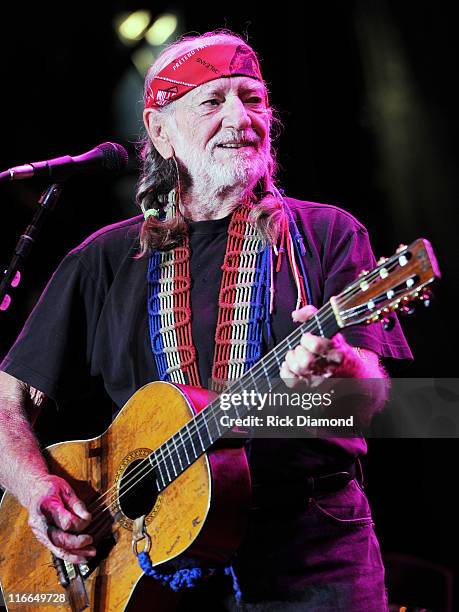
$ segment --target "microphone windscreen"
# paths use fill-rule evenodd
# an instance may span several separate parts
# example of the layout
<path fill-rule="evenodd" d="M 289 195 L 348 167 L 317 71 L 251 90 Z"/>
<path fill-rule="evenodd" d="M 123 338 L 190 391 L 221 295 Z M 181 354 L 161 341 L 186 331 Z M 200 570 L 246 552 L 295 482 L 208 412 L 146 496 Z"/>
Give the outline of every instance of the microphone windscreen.
<path fill-rule="evenodd" d="M 128 163 L 128 154 L 125 148 L 117 143 L 107 142 L 98 146 L 97 149 L 101 150 L 103 154 L 103 167 L 108 171 L 119 171 L 126 167 Z"/>

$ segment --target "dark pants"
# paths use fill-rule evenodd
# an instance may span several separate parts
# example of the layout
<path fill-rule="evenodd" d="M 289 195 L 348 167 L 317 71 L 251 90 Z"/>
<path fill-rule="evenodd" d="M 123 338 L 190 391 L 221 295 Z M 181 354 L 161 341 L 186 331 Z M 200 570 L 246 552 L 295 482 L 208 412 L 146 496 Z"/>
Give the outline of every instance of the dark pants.
<path fill-rule="evenodd" d="M 233 565 L 242 593 L 242 604 L 237 604 L 232 591 L 231 577 L 217 576 L 207 580 L 198 587 L 184 593 L 179 606 L 180 612 L 190 610 L 192 606 L 201 612 L 240 611 L 288 611 L 329 612 L 333 611 L 354 612 L 387 612 L 387 600 L 384 582 L 384 571 L 378 542 L 375 536 L 368 499 L 354 478 L 341 490 L 305 499 L 301 506 L 292 507 L 287 500 L 278 499 L 270 508 L 252 510 L 247 536 Z"/>

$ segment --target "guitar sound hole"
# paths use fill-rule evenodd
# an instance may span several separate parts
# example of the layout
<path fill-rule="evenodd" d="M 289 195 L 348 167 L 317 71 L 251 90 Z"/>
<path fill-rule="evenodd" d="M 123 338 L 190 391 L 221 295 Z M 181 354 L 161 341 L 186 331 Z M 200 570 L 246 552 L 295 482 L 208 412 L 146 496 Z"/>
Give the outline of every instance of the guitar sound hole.
<path fill-rule="evenodd" d="M 148 461 L 140 459 L 132 462 L 125 470 L 119 482 L 118 498 L 122 512 L 129 518 L 133 520 L 140 516 L 149 514 L 154 506 L 158 495 L 155 472 Z"/>

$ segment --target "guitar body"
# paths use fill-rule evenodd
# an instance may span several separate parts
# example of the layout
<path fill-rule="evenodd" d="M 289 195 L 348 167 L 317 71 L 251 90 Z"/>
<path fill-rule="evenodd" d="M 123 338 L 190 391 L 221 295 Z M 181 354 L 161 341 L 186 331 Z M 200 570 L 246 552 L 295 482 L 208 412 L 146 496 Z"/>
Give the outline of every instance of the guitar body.
<path fill-rule="evenodd" d="M 244 532 L 250 495 L 250 475 L 244 450 L 240 447 L 218 448 L 202 455 L 158 494 L 153 479 L 146 478 L 134 496 L 119 496 L 120 483 L 129 484 L 129 471 L 136 468 L 145 457 L 158 448 L 209 403 L 209 391 L 162 382 L 152 382 L 143 387 L 133 395 L 110 426 L 101 436 L 85 441 L 66 442 L 53 445 L 45 451 L 51 471 L 67 480 L 92 513 L 93 521 L 90 530 L 98 553 L 94 560 L 88 561 L 89 571 L 83 579 L 91 611 L 103 612 L 129 610 L 129 600 L 139 599 L 139 592 L 134 590 L 140 581 L 150 591 L 169 591 L 152 578 L 145 577 L 132 550 L 133 519 L 145 514 L 145 527 L 151 539 L 150 557 L 156 569 L 172 571 L 186 559 L 199 560 L 208 565 L 225 563 L 241 542 Z M 8 610 L 23 609 L 25 605 L 8 599 L 9 593 L 66 593 L 66 589 L 60 585 L 50 552 L 36 540 L 28 525 L 27 511 L 7 492 L 0 506 L 0 577 Z M 105 499 L 104 512 L 98 516 L 100 510 L 94 510 L 95 499 L 110 489 L 112 496 Z M 56 605 L 27 604 L 28 610 L 56 610 Z M 138 551 L 144 550 L 145 539 L 138 542 Z M 78 609 L 77 605 L 66 604 L 65 609 Z M 150 597 L 146 600 L 155 609 L 153 602 Z M 163 592 L 165 599 L 171 594 Z"/>

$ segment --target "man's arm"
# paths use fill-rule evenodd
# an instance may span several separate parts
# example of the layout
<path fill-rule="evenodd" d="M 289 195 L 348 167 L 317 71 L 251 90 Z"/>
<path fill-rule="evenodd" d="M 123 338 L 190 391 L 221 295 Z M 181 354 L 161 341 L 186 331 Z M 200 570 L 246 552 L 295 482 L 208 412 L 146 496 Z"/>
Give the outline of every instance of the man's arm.
<path fill-rule="evenodd" d="M 24 383 L 4 372 L 0 372 L 0 446 L 3 452 L 0 467 L 0 483 L 17 497 L 22 505 L 27 506 L 34 480 L 48 475 L 49 471 L 39 449 L 38 443 L 32 429 L 31 425 L 38 417 L 44 397 L 43 393 L 31 389 Z M 27 470 L 23 470 L 24 466 L 27 466 Z M 27 410 L 28 403 L 31 407 Z"/>
<path fill-rule="evenodd" d="M 0 370 L 0 447 L 2 451 L 2 460 L 0 464 L 0 484 L 10 491 L 29 512 L 29 524 L 37 539 L 59 557 L 74 563 L 83 563 L 87 557 L 95 555 L 95 549 L 89 546 L 92 542 L 91 535 L 77 535 L 68 532 L 79 532 L 89 524 L 90 516 L 85 507 L 65 480 L 50 473 L 33 432 L 30 422 L 37 417 L 45 395 L 6 373 Z M 28 404 L 34 406 L 28 411 Z"/>

